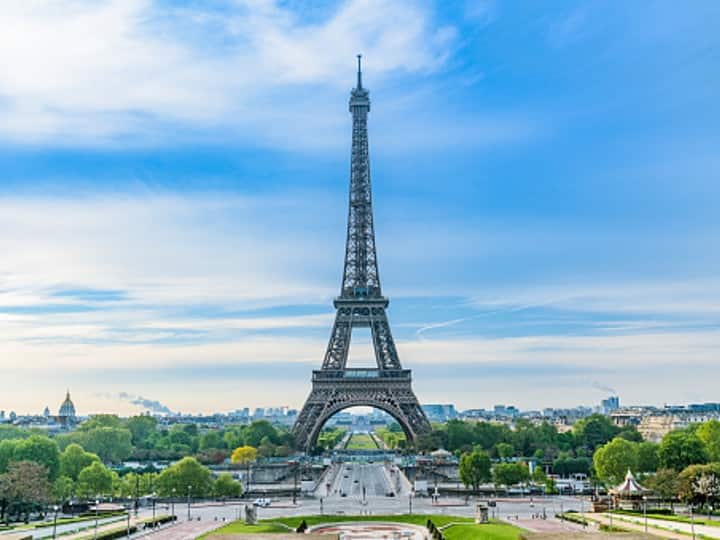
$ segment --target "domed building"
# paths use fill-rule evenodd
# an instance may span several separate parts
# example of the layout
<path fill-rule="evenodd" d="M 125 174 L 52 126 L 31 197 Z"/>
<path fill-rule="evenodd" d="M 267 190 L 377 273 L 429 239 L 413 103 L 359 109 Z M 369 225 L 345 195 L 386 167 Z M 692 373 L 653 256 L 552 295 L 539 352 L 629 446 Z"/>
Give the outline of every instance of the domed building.
<path fill-rule="evenodd" d="M 73 422 L 76 418 L 76 412 L 74 404 L 71 399 L 70 394 L 68 389 L 64 402 L 61 404 L 58 415 L 59 418 L 66 423 Z"/>

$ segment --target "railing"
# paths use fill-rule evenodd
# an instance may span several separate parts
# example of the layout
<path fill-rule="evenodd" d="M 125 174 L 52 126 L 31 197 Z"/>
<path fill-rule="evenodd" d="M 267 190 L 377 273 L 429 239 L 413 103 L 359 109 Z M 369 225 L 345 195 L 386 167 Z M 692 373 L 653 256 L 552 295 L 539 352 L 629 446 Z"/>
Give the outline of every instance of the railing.
<path fill-rule="evenodd" d="M 406 380 L 411 380 L 411 370 L 404 369 L 398 370 L 383 370 L 368 368 L 356 368 L 358 369 L 336 370 L 317 370 L 313 371 L 313 381 L 322 381 L 345 380 L 349 379 L 356 380 L 389 379 Z"/>

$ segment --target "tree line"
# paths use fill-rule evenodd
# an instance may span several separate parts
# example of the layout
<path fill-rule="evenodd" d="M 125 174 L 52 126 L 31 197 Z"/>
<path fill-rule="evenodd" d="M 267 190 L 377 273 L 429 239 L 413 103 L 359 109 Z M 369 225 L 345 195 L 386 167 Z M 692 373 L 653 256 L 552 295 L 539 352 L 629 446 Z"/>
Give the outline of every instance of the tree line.
<path fill-rule="evenodd" d="M 482 483 L 492 482 L 497 486 L 509 486 L 531 481 L 545 483 L 547 490 L 553 490 L 552 482 L 545 478 L 543 467 L 552 473 L 564 476 L 574 473 L 586 473 L 594 483 L 610 488 L 620 483 L 629 470 L 639 475 L 639 480 L 663 499 L 669 501 L 679 500 L 713 510 L 720 502 L 720 422 L 712 420 L 667 433 L 659 443 L 644 441 L 635 428 L 619 428 L 603 415 L 593 415 L 576 423 L 571 431 L 559 434 L 553 426 L 546 424 L 535 426 L 523 421 L 518 422 L 514 430 L 506 426 L 483 423 L 479 424 L 452 421 L 443 426 L 436 426 L 422 443 L 428 449 L 444 446 L 460 455 L 460 478 L 466 486 L 477 490 Z M 538 464 L 532 476 L 527 464 L 530 460 Z"/>

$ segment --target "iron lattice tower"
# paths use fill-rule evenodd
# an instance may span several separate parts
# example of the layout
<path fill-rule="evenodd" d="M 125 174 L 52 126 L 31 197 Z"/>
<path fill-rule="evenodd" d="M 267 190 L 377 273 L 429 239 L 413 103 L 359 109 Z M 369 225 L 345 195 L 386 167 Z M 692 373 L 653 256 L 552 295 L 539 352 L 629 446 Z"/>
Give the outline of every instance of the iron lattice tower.
<path fill-rule="evenodd" d="M 382 295 L 378 268 L 373 219 L 367 119 L 370 108 L 369 91 L 362 86 L 361 58 L 358 54 L 357 86 L 351 91 L 349 110 L 353 118 L 349 206 L 344 269 L 340 295 L 334 301 L 336 316 L 321 369 L 313 371 L 311 392 L 293 427 L 297 447 L 309 451 L 313 449 L 322 427 L 333 414 L 352 406 L 372 406 L 385 411 L 398 421 L 411 443 L 418 434 L 430 431 L 430 425 L 412 389 L 411 370 L 402 369 L 386 313 L 389 300 Z M 355 369 L 346 367 L 353 327 L 370 327 L 377 369 Z"/>

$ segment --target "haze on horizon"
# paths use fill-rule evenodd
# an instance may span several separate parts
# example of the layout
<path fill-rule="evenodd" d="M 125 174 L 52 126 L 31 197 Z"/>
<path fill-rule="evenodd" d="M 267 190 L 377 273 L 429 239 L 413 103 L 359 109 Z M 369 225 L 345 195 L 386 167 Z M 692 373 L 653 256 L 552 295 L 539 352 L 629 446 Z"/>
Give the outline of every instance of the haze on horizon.
<path fill-rule="evenodd" d="M 355 53 L 363 52 L 363 83 L 371 90 L 370 145 L 380 274 L 402 363 L 413 370 L 415 390 L 421 403 L 454 402 L 460 409 L 513 403 L 522 409 L 596 404 L 614 388 L 626 404 L 718 401 L 720 334 L 720 119 L 718 62 L 720 3 L 707 0 L 680 7 L 673 2 L 512 5 L 495 1 L 435 2 L 352 0 L 308 5 L 295 1 L 197 3 L 168 0 L 37 1 L 8 0 L 0 13 L 0 322 L 0 409 L 39 413 L 47 405 L 55 411 L 69 387 L 79 412 L 141 412 L 124 394 L 155 400 L 182 412 L 228 411 L 245 406 L 300 406 L 310 388 L 310 370 L 321 366 L 342 271 L 351 133 L 346 101 L 355 76 Z M 367 361 L 367 343 L 359 342 L 356 360 Z"/>

